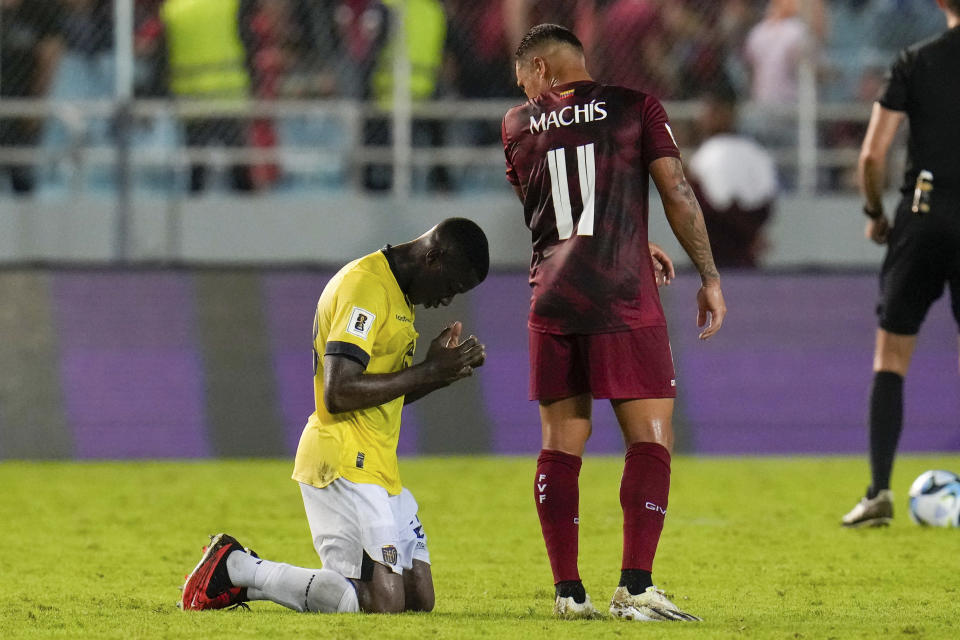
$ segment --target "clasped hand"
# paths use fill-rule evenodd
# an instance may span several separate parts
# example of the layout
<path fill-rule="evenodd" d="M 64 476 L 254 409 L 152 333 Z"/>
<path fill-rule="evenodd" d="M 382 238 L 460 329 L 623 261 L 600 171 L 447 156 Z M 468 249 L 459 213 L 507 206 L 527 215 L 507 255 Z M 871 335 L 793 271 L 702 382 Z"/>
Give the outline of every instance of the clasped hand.
<path fill-rule="evenodd" d="M 439 380 L 447 384 L 471 375 L 474 368 L 482 366 L 485 360 L 485 347 L 473 334 L 461 342 L 460 338 L 463 325 L 458 321 L 445 328 L 431 343 L 425 361 L 432 369 Z"/>

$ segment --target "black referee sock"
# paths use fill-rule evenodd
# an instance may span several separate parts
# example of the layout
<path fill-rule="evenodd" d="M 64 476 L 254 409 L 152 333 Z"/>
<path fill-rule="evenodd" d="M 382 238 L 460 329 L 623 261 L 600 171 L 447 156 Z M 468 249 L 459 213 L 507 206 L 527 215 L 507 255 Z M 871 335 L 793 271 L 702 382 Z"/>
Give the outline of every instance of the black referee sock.
<path fill-rule="evenodd" d="M 870 459 L 872 478 L 872 483 L 867 493 L 868 498 L 874 498 L 879 491 L 889 488 L 891 472 L 902 427 L 903 417 L 903 376 L 889 371 L 880 371 L 875 373 L 870 396 Z"/>
<path fill-rule="evenodd" d="M 577 604 L 583 604 L 586 599 L 586 595 L 584 587 L 581 581 L 577 580 L 572 580 L 568 581 L 561 581 L 555 585 L 556 597 L 572 597 Z"/>
<path fill-rule="evenodd" d="M 631 595 L 637 595 L 644 592 L 647 588 L 653 585 L 651 572 L 637 569 L 625 569 L 621 571 L 621 578 L 618 586 L 625 586 Z"/>

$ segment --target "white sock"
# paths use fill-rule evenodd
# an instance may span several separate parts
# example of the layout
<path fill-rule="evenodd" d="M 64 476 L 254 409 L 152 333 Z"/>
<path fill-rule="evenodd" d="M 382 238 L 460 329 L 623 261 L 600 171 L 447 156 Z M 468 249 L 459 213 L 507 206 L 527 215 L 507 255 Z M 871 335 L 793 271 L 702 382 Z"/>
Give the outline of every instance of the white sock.
<path fill-rule="evenodd" d="M 226 561 L 228 574 L 231 581 L 235 586 L 250 587 L 254 585 L 256 570 L 259 559 L 239 550 L 235 550 L 228 555 Z"/>
<path fill-rule="evenodd" d="M 247 597 L 251 600 L 269 600 L 300 612 L 306 611 L 327 613 L 342 612 L 357 612 L 359 608 L 355 589 L 350 581 L 334 571 L 325 569 L 307 569 L 255 558 L 244 553 L 231 553 L 227 559 L 227 570 L 234 585 L 247 587 Z"/>

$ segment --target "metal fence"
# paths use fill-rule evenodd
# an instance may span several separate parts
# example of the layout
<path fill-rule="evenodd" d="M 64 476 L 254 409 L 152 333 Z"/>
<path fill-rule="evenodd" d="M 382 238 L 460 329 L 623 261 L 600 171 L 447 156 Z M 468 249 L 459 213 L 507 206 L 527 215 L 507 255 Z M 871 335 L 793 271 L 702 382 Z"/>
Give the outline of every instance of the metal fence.
<path fill-rule="evenodd" d="M 870 105 L 898 48 L 945 28 L 934 0 L 258 0 L 0 0 L 0 190 L 28 196 L 39 192 L 72 199 L 95 190 L 115 196 L 121 225 L 136 197 L 186 197 L 211 190 L 244 192 L 346 190 L 365 196 L 385 192 L 401 199 L 416 191 L 471 192 L 503 188 L 499 122 L 505 110 L 521 100 L 513 76 L 512 50 L 529 25 L 549 20 L 573 27 L 585 44 L 590 72 L 599 80 L 645 89 L 664 100 L 683 148 L 691 151 L 706 136 L 700 113 L 704 93 L 726 88 L 741 101 L 739 129 L 759 140 L 777 160 L 784 189 L 806 194 L 849 190 Z"/>

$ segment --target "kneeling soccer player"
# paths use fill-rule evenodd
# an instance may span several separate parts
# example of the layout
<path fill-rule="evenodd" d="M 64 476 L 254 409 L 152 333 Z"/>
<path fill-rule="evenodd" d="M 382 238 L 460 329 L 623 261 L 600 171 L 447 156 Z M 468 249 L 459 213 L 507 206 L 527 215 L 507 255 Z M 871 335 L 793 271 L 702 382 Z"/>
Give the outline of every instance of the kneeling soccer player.
<path fill-rule="evenodd" d="M 423 362 L 412 365 L 416 339 L 414 305 L 446 306 L 455 295 L 470 290 L 485 279 L 489 265 L 488 243 L 481 228 L 464 218 L 450 218 L 410 242 L 385 248 L 347 264 L 328 282 L 318 302 L 314 325 L 314 382 L 316 409 L 304 428 L 297 451 L 293 479 L 299 482 L 314 545 L 324 568 L 310 569 L 264 560 L 225 533 L 214 536 L 184 586 L 181 607 L 186 610 L 220 609 L 254 600 L 269 600 L 298 611 L 391 613 L 409 610 L 432 611 L 434 594 L 427 542 L 413 494 L 401 485 L 396 454 L 402 406 L 472 374 L 473 369 L 485 363 L 485 348 L 473 335 L 460 342 L 461 324 L 452 322 L 431 344 Z"/>

